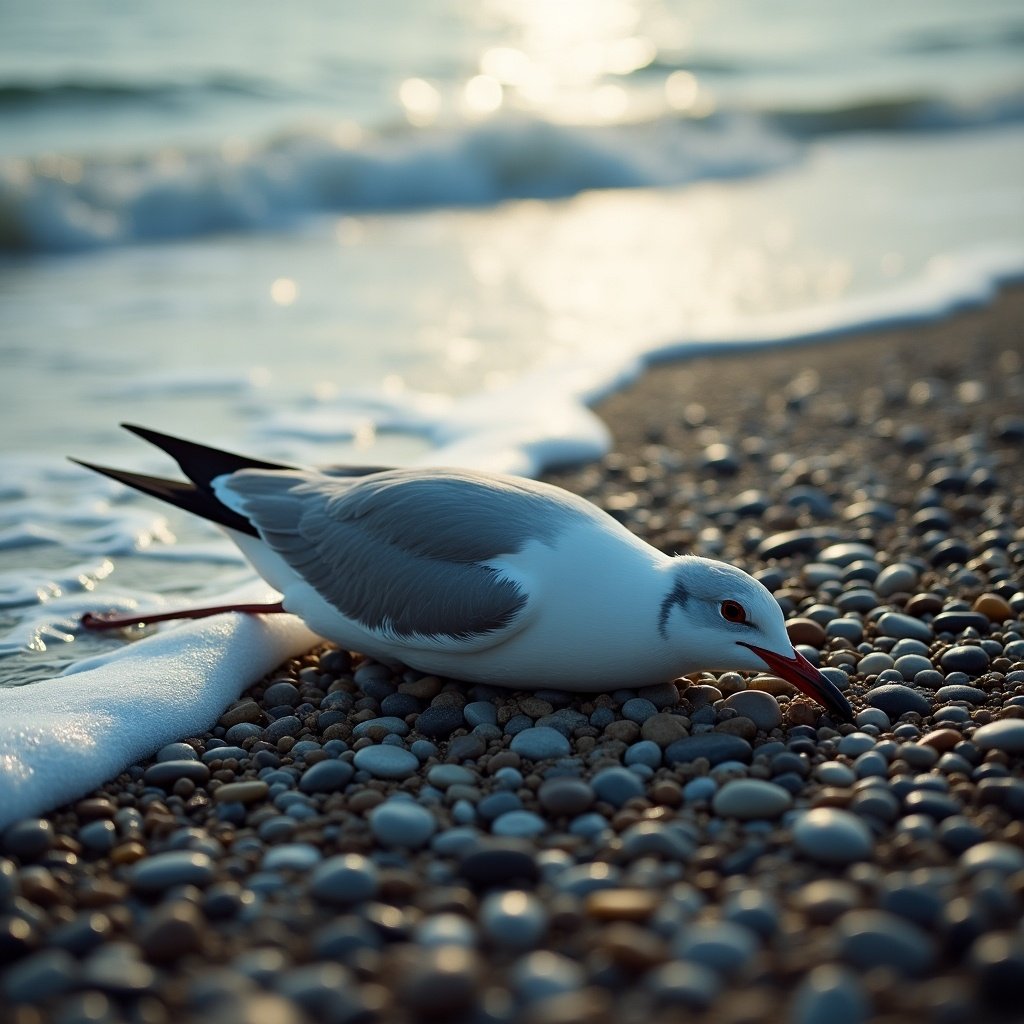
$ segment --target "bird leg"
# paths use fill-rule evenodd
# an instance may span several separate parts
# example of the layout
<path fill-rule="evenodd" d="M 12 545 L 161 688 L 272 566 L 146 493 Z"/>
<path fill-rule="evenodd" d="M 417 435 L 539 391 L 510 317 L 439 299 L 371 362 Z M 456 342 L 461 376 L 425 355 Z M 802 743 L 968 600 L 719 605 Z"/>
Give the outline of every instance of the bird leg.
<path fill-rule="evenodd" d="M 163 621 L 183 619 L 196 619 L 229 612 L 240 612 L 250 614 L 269 614 L 284 613 L 285 610 L 281 602 L 265 604 L 243 604 L 215 606 L 150 614 L 140 613 L 129 616 L 118 616 L 88 612 L 81 617 L 80 623 L 83 628 L 94 631 L 110 630 Z"/>

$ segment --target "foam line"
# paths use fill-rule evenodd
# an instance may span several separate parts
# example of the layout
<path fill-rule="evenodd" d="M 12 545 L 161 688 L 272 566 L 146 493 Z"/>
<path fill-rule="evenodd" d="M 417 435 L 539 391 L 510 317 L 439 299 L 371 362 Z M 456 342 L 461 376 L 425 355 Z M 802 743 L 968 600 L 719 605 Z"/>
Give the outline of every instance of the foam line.
<path fill-rule="evenodd" d="M 181 626 L 99 657 L 80 662 L 62 676 L 18 687 L 0 688 L 0 770 L 3 797 L 0 801 L 0 828 L 80 797 L 168 743 L 207 729 L 246 686 L 288 658 L 311 648 L 318 640 L 295 616 L 253 616 L 230 614 Z M 249 589 L 262 601 L 268 592 L 263 584 Z"/>

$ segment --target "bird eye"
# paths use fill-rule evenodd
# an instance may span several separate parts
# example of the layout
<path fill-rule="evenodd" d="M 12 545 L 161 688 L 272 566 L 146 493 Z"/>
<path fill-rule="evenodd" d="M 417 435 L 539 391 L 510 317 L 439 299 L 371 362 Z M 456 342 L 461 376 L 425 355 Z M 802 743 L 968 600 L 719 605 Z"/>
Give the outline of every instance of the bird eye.
<path fill-rule="evenodd" d="M 747 621 L 746 611 L 740 603 L 734 600 L 726 600 L 721 603 L 720 608 L 720 612 L 723 618 L 730 622 L 738 624 L 743 624 Z"/>

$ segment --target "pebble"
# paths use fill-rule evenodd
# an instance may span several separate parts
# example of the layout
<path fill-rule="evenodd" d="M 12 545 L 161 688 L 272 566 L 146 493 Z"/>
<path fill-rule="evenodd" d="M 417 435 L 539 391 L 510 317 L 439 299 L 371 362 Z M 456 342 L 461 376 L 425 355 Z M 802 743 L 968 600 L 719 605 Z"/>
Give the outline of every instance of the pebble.
<path fill-rule="evenodd" d="M 702 758 L 707 759 L 713 766 L 731 760 L 750 762 L 753 752 L 750 743 L 740 737 L 721 733 L 709 733 L 683 738 L 669 745 L 665 751 L 665 761 L 670 764 L 689 762 Z"/>
<path fill-rule="evenodd" d="M 353 766 L 347 762 L 334 759 L 329 759 L 314 764 L 304 772 L 299 782 L 299 788 L 301 792 L 309 794 L 337 792 L 344 789 L 351 780 L 354 774 Z"/>
<path fill-rule="evenodd" d="M 216 790 L 214 796 L 219 803 L 233 803 L 248 804 L 262 800 L 267 796 L 269 789 L 268 784 L 262 780 L 248 780 L 239 782 L 225 783 Z"/>
<path fill-rule="evenodd" d="M 775 819 L 792 805 L 793 799 L 790 793 L 782 787 L 762 780 L 749 778 L 729 781 L 716 792 L 712 801 L 712 807 L 715 813 L 727 817 L 734 817 L 742 820 L 759 819 Z"/>
<path fill-rule="evenodd" d="M 942 668 L 949 672 L 963 672 L 973 676 L 981 674 L 988 670 L 990 662 L 989 656 L 984 649 L 978 646 L 969 646 L 965 645 L 952 647 L 941 655 L 940 662 Z"/>
<path fill-rule="evenodd" d="M 367 772 L 378 779 L 404 779 L 414 774 L 419 769 L 419 760 L 412 752 L 402 747 L 391 745 L 379 744 L 360 749 L 355 753 L 354 762 L 356 768 Z"/>
<path fill-rule="evenodd" d="M 867 694 L 868 703 L 882 710 L 892 722 L 909 712 L 914 712 L 923 716 L 930 714 L 932 708 L 929 700 L 912 688 L 901 684 L 889 683 L 873 687 Z"/>
<path fill-rule="evenodd" d="M 358 854 L 352 853 L 332 856 L 323 861 L 314 869 L 309 878 L 309 890 L 312 897 L 335 906 L 349 906 L 372 898 L 376 895 L 379 883 L 377 869 L 371 861 Z"/>
<path fill-rule="evenodd" d="M 524 810 L 511 810 L 500 815 L 493 820 L 491 828 L 494 835 L 515 838 L 531 838 L 540 835 L 548 830 L 548 824 L 542 817 L 530 811 Z"/>
<path fill-rule="evenodd" d="M 3 834 L 2 848 L 7 853 L 25 860 L 33 860 L 49 850 L 55 838 L 55 832 L 51 823 L 47 819 L 33 818 L 25 818 L 8 827 Z"/>
<path fill-rule="evenodd" d="M 583 780 L 569 777 L 556 777 L 545 781 L 538 790 L 538 799 L 542 807 L 549 812 L 556 815 L 576 816 L 589 809 L 597 797 L 593 787 Z"/>
<path fill-rule="evenodd" d="M 855 815 L 839 809 L 821 807 L 800 813 L 793 826 L 793 838 L 798 851 L 822 863 L 841 865 L 869 858 L 872 852 L 873 844 L 870 829 Z"/>
<path fill-rule="evenodd" d="M 909 615 L 891 612 L 885 612 L 878 620 L 876 626 L 879 636 L 894 638 L 912 638 L 928 643 L 933 639 L 932 628 L 925 623 Z"/>
<path fill-rule="evenodd" d="M 215 874 L 213 862 L 208 854 L 186 850 L 178 850 L 153 854 L 138 861 L 133 865 L 130 875 L 131 885 L 137 890 L 149 893 L 165 890 L 181 885 L 205 886 L 213 881 Z"/>
<path fill-rule="evenodd" d="M 912 977 L 924 975 L 934 964 L 937 954 L 934 941 L 928 933 L 894 914 L 877 910 L 851 910 L 835 922 L 840 955 L 855 968 L 863 971 L 884 967 L 900 975 Z"/>
<path fill-rule="evenodd" d="M 481 903 L 479 917 L 483 933 L 493 945 L 505 949 L 520 952 L 534 948 L 540 943 L 548 929 L 549 919 L 543 903 L 531 893 L 519 889 L 489 894 Z"/>
<path fill-rule="evenodd" d="M 410 800 L 404 799 L 391 799 L 371 810 L 369 818 L 371 830 L 375 838 L 385 846 L 414 849 L 425 845 L 434 834 L 437 826 L 434 816 L 429 810 Z"/>
<path fill-rule="evenodd" d="M 522 730 L 513 737 L 510 748 L 514 752 L 531 760 L 540 761 L 569 755 L 571 751 L 569 740 L 560 732 L 548 726 L 535 726 Z"/>
<path fill-rule="evenodd" d="M 788 1024 L 866 1024 L 871 1015 L 871 1005 L 861 979 L 853 972 L 840 966 L 828 964 L 815 966 L 802 980 L 796 990 Z"/>
<path fill-rule="evenodd" d="M 768 693 L 756 690 L 744 690 L 726 698 L 725 705 L 753 722 L 759 731 L 769 732 L 782 724 L 782 711 L 775 697 Z"/>
<path fill-rule="evenodd" d="M 598 799 L 605 801 L 616 807 L 620 807 L 632 798 L 641 796 L 644 792 L 644 785 L 638 776 L 626 768 L 614 767 L 609 767 L 595 774 L 591 781 L 591 786 Z"/>
<path fill-rule="evenodd" d="M 672 953 L 685 961 L 690 961 L 724 974 L 731 974 L 739 971 L 753 956 L 758 947 L 757 937 L 750 929 L 730 922 L 721 921 L 696 924 L 680 932 L 672 945 Z"/>
<path fill-rule="evenodd" d="M 421 713 L 416 720 L 416 729 L 423 735 L 433 739 L 446 739 L 457 729 L 461 728 L 464 724 L 463 711 L 461 707 L 446 705 L 433 705 Z"/>
<path fill-rule="evenodd" d="M 983 725 L 976 729 L 971 738 L 973 743 L 978 747 L 984 750 L 998 750 L 1008 753 L 1024 753 L 1024 719 L 1006 719 Z"/>

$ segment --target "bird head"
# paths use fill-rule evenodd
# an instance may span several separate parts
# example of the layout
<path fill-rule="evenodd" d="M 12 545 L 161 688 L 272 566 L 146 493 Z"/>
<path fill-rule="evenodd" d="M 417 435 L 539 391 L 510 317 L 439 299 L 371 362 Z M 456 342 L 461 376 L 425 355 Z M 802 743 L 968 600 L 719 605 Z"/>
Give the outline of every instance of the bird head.
<path fill-rule="evenodd" d="M 659 625 L 663 636 L 680 647 L 693 669 L 769 671 L 790 683 L 842 721 L 853 722 L 853 711 L 840 690 L 794 648 L 787 634 L 783 612 L 771 593 L 759 582 L 743 571 L 723 562 L 688 556 L 677 559 L 673 587 L 662 602 Z"/>

